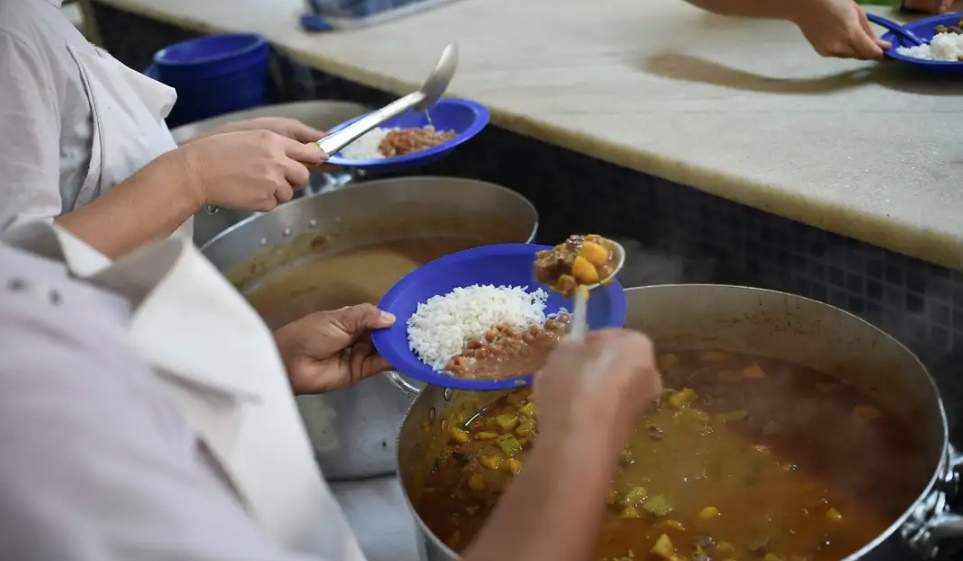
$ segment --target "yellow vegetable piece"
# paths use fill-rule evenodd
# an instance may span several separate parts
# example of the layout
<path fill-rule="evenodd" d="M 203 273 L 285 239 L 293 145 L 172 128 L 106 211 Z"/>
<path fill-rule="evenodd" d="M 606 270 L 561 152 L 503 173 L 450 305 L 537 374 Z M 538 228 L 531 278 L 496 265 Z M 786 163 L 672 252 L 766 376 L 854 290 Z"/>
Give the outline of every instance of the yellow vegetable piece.
<path fill-rule="evenodd" d="M 622 501 L 623 505 L 634 507 L 647 496 L 647 490 L 643 487 L 638 486 L 630 489 L 625 495 Z"/>
<path fill-rule="evenodd" d="M 478 461 L 485 467 L 492 470 L 496 470 L 500 469 L 502 462 L 502 458 L 498 456 L 482 456 Z"/>
<path fill-rule="evenodd" d="M 526 418 L 521 421 L 515 429 L 516 434 L 521 437 L 525 437 L 529 436 L 534 432 L 535 428 L 535 421 L 531 418 Z"/>
<path fill-rule="evenodd" d="M 834 508 L 830 508 L 826 513 L 826 518 L 831 522 L 836 523 L 842 521 L 843 517 L 842 513 L 838 511 L 838 510 Z"/>
<path fill-rule="evenodd" d="M 517 416 L 512 414 L 502 414 L 495 417 L 495 421 L 499 428 L 504 432 L 511 432 L 519 424 L 519 420 Z"/>
<path fill-rule="evenodd" d="M 535 406 L 534 402 L 529 402 L 519 408 L 519 412 L 524 415 L 528 417 L 534 417 L 536 413 Z"/>
<path fill-rule="evenodd" d="M 712 519 L 719 516 L 720 512 L 718 508 L 714 506 L 708 506 L 699 511 L 699 517 L 704 520 Z"/>
<path fill-rule="evenodd" d="M 498 437 L 497 433 L 489 431 L 481 431 L 474 434 L 474 438 L 481 441 L 492 440 Z"/>
<path fill-rule="evenodd" d="M 690 388 L 685 388 L 670 395 L 668 401 L 671 406 L 677 409 L 681 409 L 687 406 L 696 400 L 698 396 L 696 392 Z"/>
<path fill-rule="evenodd" d="M 450 439 L 456 442 L 461 443 L 467 443 L 470 439 L 469 433 L 463 430 L 453 427 L 448 430 L 449 435 Z"/>
<path fill-rule="evenodd" d="M 672 528 L 681 532 L 685 532 L 685 526 L 680 522 L 676 520 L 671 519 L 664 521 L 664 525 L 670 528 Z"/>
<path fill-rule="evenodd" d="M 504 434 L 499 436 L 495 440 L 495 442 L 508 457 L 513 457 L 522 453 L 523 449 L 523 445 L 511 434 Z"/>
<path fill-rule="evenodd" d="M 672 505 L 664 495 L 659 494 L 651 497 L 646 500 L 643 506 L 645 510 L 658 517 L 663 517 L 670 513 L 673 509 Z"/>
<path fill-rule="evenodd" d="M 853 414 L 867 421 L 873 421 L 882 417 L 883 413 L 879 408 L 871 405 L 858 405 L 853 408 Z"/>
<path fill-rule="evenodd" d="M 742 374 L 743 378 L 753 380 L 764 379 L 768 377 L 767 373 L 759 366 L 756 363 L 751 366 L 747 367 L 742 370 Z"/>
<path fill-rule="evenodd" d="M 579 255 L 585 259 L 596 267 L 604 265 L 609 262 L 610 253 L 607 248 L 600 244 L 589 241 L 583 241 L 580 250 Z"/>
<path fill-rule="evenodd" d="M 599 275 L 597 270 L 593 264 L 583 257 L 578 256 L 573 260 L 572 273 L 578 283 L 584 285 L 595 284 L 599 282 Z"/>
<path fill-rule="evenodd" d="M 522 462 L 514 458 L 509 458 L 503 464 L 513 475 L 517 475 L 521 472 L 522 468 Z"/>
<path fill-rule="evenodd" d="M 657 539 L 650 551 L 653 554 L 667 560 L 671 560 L 674 554 L 674 547 L 669 537 L 663 533 Z"/>
<path fill-rule="evenodd" d="M 763 557 L 763 561 L 783 561 L 782 557 L 779 556 L 772 553 L 768 553 Z"/>
<path fill-rule="evenodd" d="M 478 474 L 474 474 L 470 476 L 468 483 L 470 489 L 474 491 L 482 491 L 486 489 L 486 482 L 483 476 Z"/>
<path fill-rule="evenodd" d="M 620 516 L 622 518 L 640 518 L 640 514 L 637 509 L 633 506 L 627 506 L 621 511 Z"/>

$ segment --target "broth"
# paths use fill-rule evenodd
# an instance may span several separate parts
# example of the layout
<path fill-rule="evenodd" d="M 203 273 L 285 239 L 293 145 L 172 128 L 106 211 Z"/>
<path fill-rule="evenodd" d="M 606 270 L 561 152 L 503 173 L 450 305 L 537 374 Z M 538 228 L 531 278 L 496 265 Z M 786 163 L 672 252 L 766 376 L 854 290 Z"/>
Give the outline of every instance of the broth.
<path fill-rule="evenodd" d="M 621 466 L 611 489 L 596 560 L 659 559 L 675 561 L 839 561 L 879 535 L 914 501 L 927 467 L 920 446 L 903 424 L 850 385 L 832 377 L 786 362 L 748 355 L 710 351 L 680 351 L 659 356 L 667 390 L 657 409 L 647 415 L 622 455 Z M 465 425 L 461 419 L 445 419 L 449 442 L 434 464 L 416 501 L 416 510 L 432 531 L 455 550 L 464 550 L 479 530 L 507 484 L 523 466 L 523 457 L 537 428 L 535 410 L 527 389 L 500 398 Z"/>
<path fill-rule="evenodd" d="M 465 237 L 434 237 L 404 239 L 377 243 L 321 255 L 314 254 L 266 274 L 245 291 L 245 295 L 258 312 L 273 329 L 310 313 L 321 310 L 329 310 L 362 303 L 377 303 L 385 292 L 405 275 L 419 266 L 443 255 L 480 245 L 483 241 Z"/>

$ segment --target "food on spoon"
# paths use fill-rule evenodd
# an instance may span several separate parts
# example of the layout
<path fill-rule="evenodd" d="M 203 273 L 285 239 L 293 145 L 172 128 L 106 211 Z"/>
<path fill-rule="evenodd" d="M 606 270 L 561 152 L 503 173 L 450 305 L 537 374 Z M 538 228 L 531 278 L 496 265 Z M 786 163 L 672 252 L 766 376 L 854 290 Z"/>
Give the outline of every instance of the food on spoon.
<path fill-rule="evenodd" d="M 920 492 L 919 481 L 925 481 L 927 456 L 902 419 L 840 379 L 786 362 L 738 353 L 704 352 L 674 349 L 659 356 L 667 390 L 661 404 L 641 421 L 629 444 L 607 499 L 608 508 L 594 556 L 595 561 L 671 560 L 839 561 L 871 541 L 897 519 Z M 459 428 L 467 438 L 446 437 L 425 476 L 424 487 L 413 495 L 413 505 L 430 530 L 456 551 L 463 551 L 473 540 L 515 475 L 525 469 L 526 456 L 538 434 L 536 409 L 529 389 L 508 393 L 475 414 L 457 409 L 438 422 Z M 764 371 L 765 377 L 722 376 L 723 372 Z M 833 385 L 833 392 L 822 392 L 820 385 Z M 775 422 L 778 433 L 765 429 Z"/>
<path fill-rule="evenodd" d="M 381 159 L 409 154 L 433 147 L 453 139 L 456 135 L 456 131 L 437 131 L 433 126 L 429 125 L 424 127 L 400 128 L 376 128 L 366 133 L 341 150 L 340 154 L 345 158 L 356 160 L 362 160 Z"/>
<path fill-rule="evenodd" d="M 541 251 L 536 254 L 535 268 L 536 278 L 561 294 L 571 296 L 578 285 L 591 285 L 610 281 L 617 264 L 615 253 L 610 242 L 599 235 L 571 235 L 565 242 L 547 250 Z"/>
<path fill-rule="evenodd" d="M 435 296 L 418 305 L 416 311 L 407 321 L 408 346 L 424 362 L 436 370 L 469 379 L 499 379 L 533 373 L 542 367 L 549 353 L 567 331 L 570 316 L 563 311 L 555 315 L 545 314 L 546 291 L 539 289 L 529 293 L 524 287 L 473 285 L 457 288 L 448 294 Z"/>

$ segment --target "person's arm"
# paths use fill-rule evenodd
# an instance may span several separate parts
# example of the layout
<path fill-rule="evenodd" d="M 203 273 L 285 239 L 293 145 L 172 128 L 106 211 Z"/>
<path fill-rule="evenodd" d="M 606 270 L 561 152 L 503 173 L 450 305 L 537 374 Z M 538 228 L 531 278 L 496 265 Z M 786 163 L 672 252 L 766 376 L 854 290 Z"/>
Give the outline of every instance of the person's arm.
<path fill-rule="evenodd" d="M 108 257 L 115 258 L 154 240 L 168 236 L 193 214 L 207 204 L 237 209 L 267 211 L 292 198 L 294 190 L 307 184 L 310 175 L 306 165 L 318 166 L 326 157 L 316 145 L 302 143 L 265 130 L 218 134 L 204 138 L 163 154 L 126 180 L 85 206 L 57 217 L 56 222 Z"/>
<path fill-rule="evenodd" d="M 639 417 L 660 395 L 662 387 L 650 341 L 639 334 L 626 331 L 592 333 L 584 344 L 564 340 L 535 381 L 535 400 L 539 416 L 539 433 L 522 472 L 505 492 L 487 523 L 463 557 L 465 561 L 501 561 L 507 559 L 523 559 L 527 561 L 585 561 L 591 558 L 601 527 L 607 491 L 616 471 L 618 454 L 625 445 Z"/>
<path fill-rule="evenodd" d="M 876 36 L 863 10 L 852 0 L 799 0 L 783 1 L 761 0 L 685 0 L 690 3 L 712 12 L 725 15 L 751 17 L 784 19 L 795 23 L 817 52 L 823 56 L 846 57 L 865 59 L 881 59 L 890 45 Z"/>

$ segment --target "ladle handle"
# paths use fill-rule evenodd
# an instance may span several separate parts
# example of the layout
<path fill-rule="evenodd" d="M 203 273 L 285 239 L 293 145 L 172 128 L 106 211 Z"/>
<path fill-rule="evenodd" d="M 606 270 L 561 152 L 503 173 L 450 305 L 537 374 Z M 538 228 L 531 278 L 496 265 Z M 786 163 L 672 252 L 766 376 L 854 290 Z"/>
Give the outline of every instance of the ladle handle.
<path fill-rule="evenodd" d="M 571 330 L 568 337 L 576 341 L 580 341 L 584 339 L 587 331 L 587 304 L 589 296 L 589 290 L 583 286 L 577 286 L 573 295 L 574 303 L 574 307 Z"/>
<path fill-rule="evenodd" d="M 368 114 L 354 122 L 328 135 L 317 141 L 318 146 L 329 156 L 333 155 L 365 133 L 382 124 L 386 121 L 405 112 L 419 104 L 425 99 L 425 95 L 420 91 L 416 91 L 394 101 L 383 107 Z"/>

